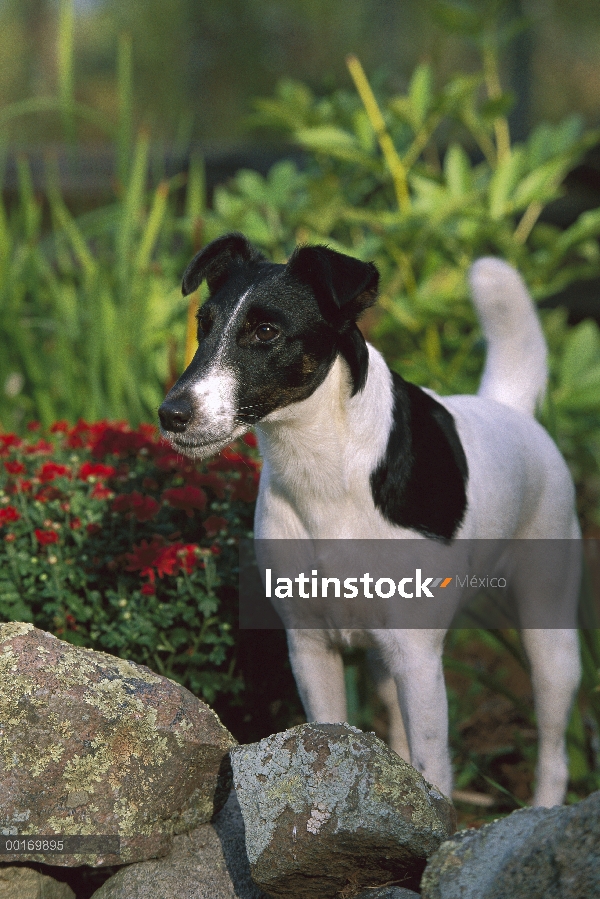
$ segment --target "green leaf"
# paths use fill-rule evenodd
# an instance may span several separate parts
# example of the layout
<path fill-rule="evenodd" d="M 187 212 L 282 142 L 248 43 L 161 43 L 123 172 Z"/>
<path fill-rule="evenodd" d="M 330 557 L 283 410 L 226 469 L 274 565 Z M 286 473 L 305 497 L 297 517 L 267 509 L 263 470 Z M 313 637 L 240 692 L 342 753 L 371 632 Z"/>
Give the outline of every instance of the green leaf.
<path fill-rule="evenodd" d="M 595 209 L 582 213 L 575 223 L 568 228 L 556 238 L 553 249 L 553 253 L 558 257 L 564 256 L 567 251 L 581 242 L 597 237 L 600 233 L 600 209 Z"/>
<path fill-rule="evenodd" d="M 432 105 L 433 91 L 433 74 L 431 68 L 428 64 L 422 64 L 417 66 L 414 72 L 409 85 L 408 95 L 414 114 L 414 123 L 418 129 L 422 126 Z"/>
<path fill-rule="evenodd" d="M 574 327 L 567 335 L 565 342 L 565 346 L 559 369 L 559 379 L 561 386 L 582 386 L 582 379 L 589 377 L 591 371 L 596 367 L 596 376 L 600 370 L 600 331 L 597 324 L 591 320 L 586 320 Z"/>
<path fill-rule="evenodd" d="M 518 182 L 523 163 L 523 151 L 522 147 L 516 147 L 501 160 L 491 178 L 489 188 L 489 211 L 492 219 L 500 219 L 505 215 L 513 192 Z"/>
<path fill-rule="evenodd" d="M 513 209 L 520 209 L 535 201 L 544 203 L 555 197 L 558 192 L 559 186 L 568 168 L 564 159 L 555 158 L 530 173 L 519 183 L 514 192 L 512 200 Z"/>
<path fill-rule="evenodd" d="M 339 127 L 328 125 L 296 130 L 295 135 L 296 140 L 306 149 L 317 153 L 321 153 L 341 160 L 360 164 L 369 169 L 378 168 L 378 162 L 360 149 L 353 134 Z"/>
<path fill-rule="evenodd" d="M 342 128 L 331 125 L 332 126 L 324 126 L 298 129 L 295 133 L 296 139 L 304 146 L 315 151 L 328 153 L 333 149 L 337 149 L 341 148 L 348 149 L 355 147 L 356 143 L 354 136 L 349 132 L 342 129 Z"/>
<path fill-rule="evenodd" d="M 579 383 L 568 390 L 559 392 L 555 399 L 556 405 L 560 407 L 563 411 L 600 413 L 600 363 L 592 368 L 580 379 Z"/>
<path fill-rule="evenodd" d="M 451 144 L 446 154 L 444 161 L 444 173 L 449 191 L 452 196 L 458 197 L 469 192 L 471 188 L 471 167 L 469 159 L 464 149 L 459 144 Z"/>
<path fill-rule="evenodd" d="M 512 109 L 515 103 L 515 95 L 511 92 L 507 92 L 498 97 L 489 98 L 483 102 L 479 110 L 481 118 L 488 121 L 492 121 L 500 117 L 506 117 Z"/>

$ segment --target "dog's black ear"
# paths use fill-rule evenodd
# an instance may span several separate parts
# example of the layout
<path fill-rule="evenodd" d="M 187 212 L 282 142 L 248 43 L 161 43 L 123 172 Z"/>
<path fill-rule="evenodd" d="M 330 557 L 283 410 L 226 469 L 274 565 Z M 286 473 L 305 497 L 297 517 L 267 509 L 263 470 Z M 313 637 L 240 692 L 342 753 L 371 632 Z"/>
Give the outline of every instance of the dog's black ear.
<path fill-rule="evenodd" d="M 338 349 L 348 364 L 352 385 L 352 396 L 362 389 L 366 383 L 368 368 L 368 348 L 356 322 L 361 313 L 376 302 L 379 278 L 378 270 L 373 263 L 366 263 L 323 246 L 305 246 L 297 249 L 290 259 L 287 266 L 289 273 L 312 289 L 323 315 L 338 331 Z"/>
<path fill-rule="evenodd" d="M 296 249 L 287 265 L 289 273 L 312 288 L 323 313 L 328 320 L 342 324 L 357 320 L 362 312 L 376 302 L 379 276 L 376 266 L 372 262 L 367 263 L 333 250 L 325 246 L 304 246 Z"/>
<path fill-rule="evenodd" d="M 200 251 L 189 264 L 184 273 L 182 281 L 182 292 L 185 297 L 196 290 L 203 280 L 206 279 L 210 292 L 214 293 L 226 279 L 229 269 L 234 262 L 244 263 L 263 260 L 264 256 L 250 244 L 248 240 L 240 233 L 232 232 L 214 240 Z"/>

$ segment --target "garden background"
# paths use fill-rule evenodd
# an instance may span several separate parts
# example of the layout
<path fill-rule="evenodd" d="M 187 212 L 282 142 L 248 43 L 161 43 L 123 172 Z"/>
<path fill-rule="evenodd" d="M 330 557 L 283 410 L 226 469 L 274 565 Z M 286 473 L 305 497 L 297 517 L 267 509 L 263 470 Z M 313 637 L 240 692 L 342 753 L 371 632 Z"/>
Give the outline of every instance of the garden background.
<path fill-rule="evenodd" d="M 404 377 L 445 394 L 475 390 L 485 354 L 465 287 L 471 260 L 484 253 L 500 254 L 518 267 L 536 298 L 550 349 L 550 388 L 539 417 L 562 449 L 575 477 L 581 524 L 587 537 L 600 536 L 600 10 L 593 0 L 484 0 L 472 4 L 413 0 L 355 0 L 351 8 L 340 0 L 149 0 L 142 5 L 129 0 L 4 0 L 0 5 L 0 444 L 0 619 L 31 621 L 65 639 L 130 658 L 178 680 L 214 706 L 239 741 L 254 740 L 303 720 L 281 633 L 236 630 L 237 539 L 250 535 L 259 469 L 252 436 L 201 466 L 183 460 L 156 439 L 156 409 L 194 350 L 194 315 L 203 293 L 183 300 L 178 283 L 193 252 L 226 230 L 241 230 L 276 261 L 284 261 L 297 242 L 320 242 L 378 264 L 382 275 L 381 299 L 362 326 Z M 531 795 L 536 732 L 525 661 L 516 633 L 452 631 L 446 661 L 459 814 L 463 823 L 477 823 L 519 806 Z M 585 677 L 569 730 L 572 802 L 600 786 L 600 639 L 595 620 L 591 571 L 583 590 L 581 639 Z M 351 722 L 385 736 L 386 721 L 368 685 L 361 654 L 349 653 L 346 670 Z"/>

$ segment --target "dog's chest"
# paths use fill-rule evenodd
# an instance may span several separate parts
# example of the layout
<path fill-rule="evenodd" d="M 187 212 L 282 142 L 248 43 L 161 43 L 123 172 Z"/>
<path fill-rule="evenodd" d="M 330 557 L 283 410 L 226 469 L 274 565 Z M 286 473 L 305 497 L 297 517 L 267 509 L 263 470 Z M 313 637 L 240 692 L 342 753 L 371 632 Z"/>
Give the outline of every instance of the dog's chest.
<path fill-rule="evenodd" d="M 255 536 L 260 539 L 345 539 L 350 540 L 408 538 L 419 537 L 414 531 L 397 527 L 388 521 L 375 506 L 369 480 L 368 474 L 350 472 L 341 483 L 341 489 L 333 489 L 339 482 L 327 481 L 314 476 L 305 480 L 302 489 L 295 489 L 295 484 L 279 480 L 266 465 L 262 473 L 255 522 Z"/>

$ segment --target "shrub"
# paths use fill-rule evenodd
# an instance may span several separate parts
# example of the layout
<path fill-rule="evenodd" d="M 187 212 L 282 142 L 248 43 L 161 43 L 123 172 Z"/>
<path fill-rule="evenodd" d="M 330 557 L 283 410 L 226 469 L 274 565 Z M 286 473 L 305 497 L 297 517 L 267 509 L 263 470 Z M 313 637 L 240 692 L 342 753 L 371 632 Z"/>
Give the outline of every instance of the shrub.
<path fill-rule="evenodd" d="M 44 437 L 32 431 L 27 440 L 10 433 L 0 434 L 0 620 L 26 620 L 68 641 L 132 659 L 182 683 L 210 703 L 220 694 L 238 694 L 243 682 L 236 668 L 234 625 L 237 615 L 237 540 L 250 534 L 259 466 L 252 451 L 253 435 L 203 465 L 183 458 L 158 439 L 154 428 L 145 424 L 134 430 L 122 423 L 79 421 L 74 427 L 58 421 Z"/>

